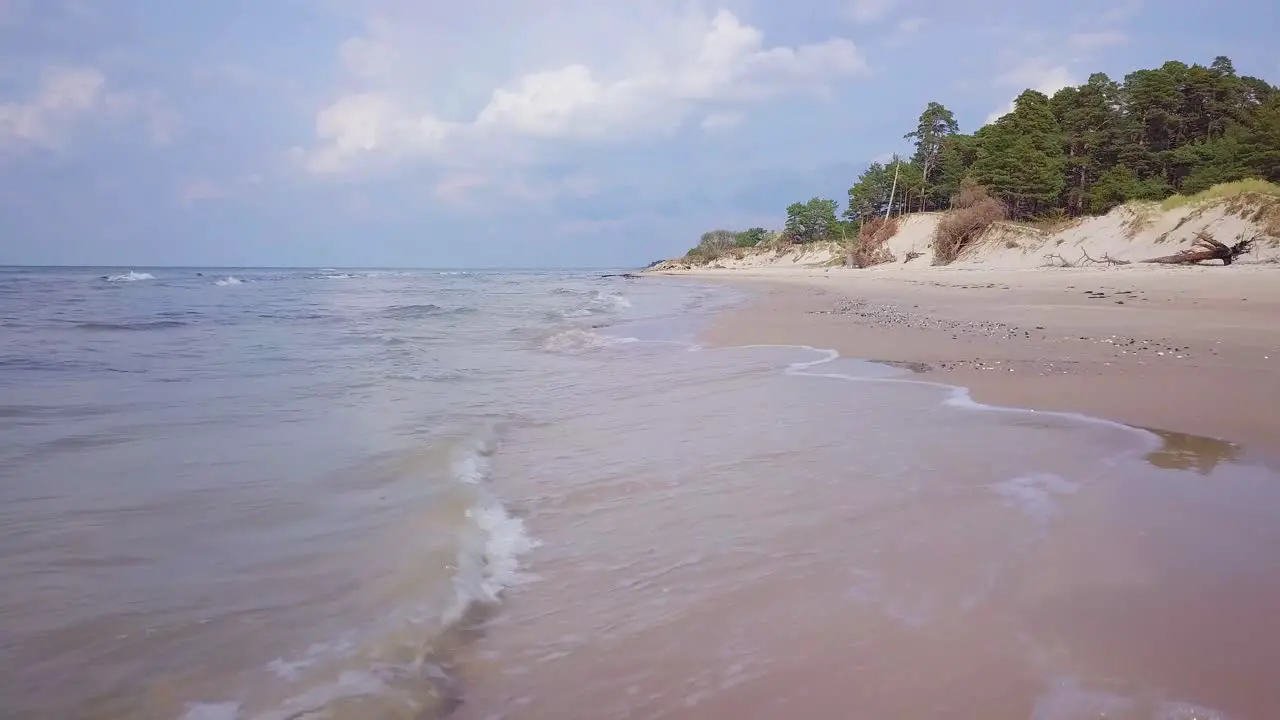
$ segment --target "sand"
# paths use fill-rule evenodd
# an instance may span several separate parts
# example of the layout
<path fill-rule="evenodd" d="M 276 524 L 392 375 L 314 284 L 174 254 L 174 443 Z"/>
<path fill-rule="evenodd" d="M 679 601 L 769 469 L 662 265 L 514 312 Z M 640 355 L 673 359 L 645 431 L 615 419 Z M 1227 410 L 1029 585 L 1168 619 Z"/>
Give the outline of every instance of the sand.
<path fill-rule="evenodd" d="M 760 291 L 753 303 L 722 315 L 705 336 L 712 345 L 795 344 L 837 349 L 844 356 L 910 363 L 934 379 L 970 388 L 975 398 L 984 403 L 1084 413 L 1142 427 L 1240 443 L 1253 450 L 1273 452 L 1280 430 L 1280 272 L 1257 266 L 1178 268 L 1132 266 L 1102 269 L 969 270 L 932 268 L 917 270 L 866 271 L 847 269 L 783 268 L 685 272 L 680 275 L 745 284 Z"/>

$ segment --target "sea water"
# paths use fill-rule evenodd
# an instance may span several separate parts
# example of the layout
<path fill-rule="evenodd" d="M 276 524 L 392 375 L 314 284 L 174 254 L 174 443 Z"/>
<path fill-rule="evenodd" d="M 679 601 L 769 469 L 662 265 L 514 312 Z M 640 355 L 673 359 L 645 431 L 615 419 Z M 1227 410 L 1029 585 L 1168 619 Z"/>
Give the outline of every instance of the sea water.
<path fill-rule="evenodd" d="M 892 717 L 1256 717 L 1280 707 L 1272 674 L 1279 652 L 1266 613 L 1280 597 L 1280 532 L 1271 520 L 1279 495 L 1272 470 L 1230 458 L 1172 464 L 1158 435 L 1090 418 L 980 406 L 963 391 L 902 370 L 800 347 L 701 348 L 698 331 L 746 293 L 684 280 L 565 272 L 83 268 L 2 270 L 0 284 L 0 715 L 27 718 L 373 718 Z"/>

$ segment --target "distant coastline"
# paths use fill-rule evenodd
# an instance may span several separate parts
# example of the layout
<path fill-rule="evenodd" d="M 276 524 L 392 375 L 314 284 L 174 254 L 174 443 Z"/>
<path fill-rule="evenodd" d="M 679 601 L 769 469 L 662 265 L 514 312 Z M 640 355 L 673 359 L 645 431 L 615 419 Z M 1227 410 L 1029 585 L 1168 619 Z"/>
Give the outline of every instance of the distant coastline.
<path fill-rule="evenodd" d="M 1157 68 L 1133 71 L 1118 81 L 1096 72 L 1083 85 L 1063 88 L 1051 96 L 1027 89 L 1015 101 L 1011 111 L 970 134 L 962 134 L 953 113 L 940 103 L 930 102 L 905 138 L 915 143 L 912 157 L 872 163 L 850 187 L 842 214 L 836 199 L 818 197 L 788 205 L 782 229 L 712 230 L 683 256 L 652 265 L 655 271 L 783 265 L 870 267 L 895 264 L 940 265 L 982 263 L 987 267 L 1081 266 L 1150 259 L 1140 254 L 1159 244 L 1157 256 L 1212 247 L 1204 236 L 1229 247 L 1250 240 L 1233 259 L 1266 264 L 1277 262 L 1280 216 L 1280 89 L 1260 78 L 1238 75 L 1230 58 L 1218 56 L 1208 66 L 1169 61 Z M 1001 242 L 1031 258 L 997 252 Z M 1075 255 L 1056 251 L 1074 242 Z M 894 238 L 909 234 L 910 244 Z"/>

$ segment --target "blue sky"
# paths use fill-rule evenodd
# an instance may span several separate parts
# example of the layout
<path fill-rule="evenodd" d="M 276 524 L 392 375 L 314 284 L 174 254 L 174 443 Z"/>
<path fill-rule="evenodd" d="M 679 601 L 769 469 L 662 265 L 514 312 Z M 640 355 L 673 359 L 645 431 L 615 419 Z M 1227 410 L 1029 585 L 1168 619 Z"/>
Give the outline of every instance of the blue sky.
<path fill-rule="evenodd" d="M 411 266 L 628 266 L 683 252 L 706 228 L 780 225 L 786 204 L 818 194 L 843 200 L 848 186 L 870 160 L 908 149 L 902 138 L 928 100 L 947 104 L 968 133 L 999 112 L 1026 86 L 1048 92 L 1102 70 L 1116 76 L 1169 59 L 1206 63 L 1225 53 L 1242 73 L 1280 81 L 1280 53 L 1271 34 L 1280 24 L 1280 5 L 1262 0 L 1235 2 L 1100 0 L 1034 5 L 1010 0 L 940 3 L 935 0 L 721 0 L 470 0 L 0 0 L 0 264 Z"/>

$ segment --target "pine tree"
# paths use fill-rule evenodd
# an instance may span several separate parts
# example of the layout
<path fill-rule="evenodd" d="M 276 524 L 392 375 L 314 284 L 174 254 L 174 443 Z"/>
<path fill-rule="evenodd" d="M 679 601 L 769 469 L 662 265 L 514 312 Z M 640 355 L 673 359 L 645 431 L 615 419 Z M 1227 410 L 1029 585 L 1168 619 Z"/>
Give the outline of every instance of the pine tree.
<path fill-rule="evenodd" d="M 903 139 L 914 139 L 916 150 L 911 162 L 919 171 L 920 181 L 917 196 L 921 201 L 921 210 L 927 205 L 931 193 L 929 192 L 930 180 L 940 163 L 946 139 L 958 132 L 958 124 L 952 112 L 937 102 L 930 102 L 920 116 L 916 129 L 905 135 Z"/>
<path fill-rule="evenodd" d="M 887 207 L 892 184 L 892 171 L 881 163 L 872 162 L 848 191 L 848 201 L 844 216 L 851 222 L 858 222 L 863 219 L 882 215 Z"/>
<path fill-rule="evenodd" d="M 1015 100 L 1015 110 L 979 131 L 977 159 L 973 167 L 974 177 L 1008 205 L 1014 217 L 1031 215 L 1055 205 L 1064 186 L 1065 159 L 1063 153 L 1061 133 L 1046 96 L 1036 91 L 1027 90 Z"/>

